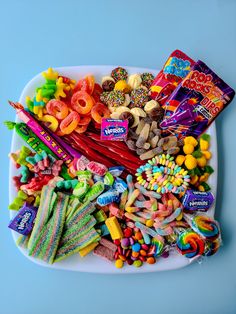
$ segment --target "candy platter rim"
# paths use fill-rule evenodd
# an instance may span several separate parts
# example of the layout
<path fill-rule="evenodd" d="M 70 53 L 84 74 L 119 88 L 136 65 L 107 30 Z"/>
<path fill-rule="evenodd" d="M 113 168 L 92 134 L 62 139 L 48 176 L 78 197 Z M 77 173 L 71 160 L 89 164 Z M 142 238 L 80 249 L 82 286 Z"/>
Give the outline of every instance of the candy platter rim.
<path fill-rule="evenodd" d="M 188 259 L 175 252 L 174 251 L 168 259 L 161 258 L 155 265 L 144 265 L 140 268 L 130 267 L 126 266 L 121 269 L 117 269 L 114 264 L 92 255 L 86 257 L 82 259 L 78 254 L 72 256 L 61 262 L 50 265 L 35 258 L 28 256 L 27 251 L 19 247 L 18 248 L 24 256 L 38 265 L 55 269 L 94 273 L 111 274 L 134 274 L 150 272 L 173 270 L 184 267 L 191 264 L 199 258 Z M 95 78 L 109 74 L 117 65 L 84 65 L 82 66 L 54 67 L 54 69 L 63 75 L 67 75 L 77 79 L 89 73 L 95 74 Z M 215 169 L 214 173 L 210 176 L 209 183 L 212 187 L 212 191 L 216 199 L 217 185 L 217 180 L 218 158 L 217 147 L 216 126 L 214 122 L 208 130 L 211 136 L 211 150 L 213 153 L 213 157 L 210 164 Z M 31 91 L 35 90 L 36 87 L 43 83 L 43 79 L 40 72 L 28 82 L 22 92 L 19 101 L 25 105 L 25 96 L 32 96 Z M 9 200 L 12 201 L 16 194 L 13 188 L 11 181 L 12 176 L 16 175 L 16 171 L 10 162 L 9 175 Z M 155 75 L 160 71 L 148 68 L 123 66 L 127 69 L 129 73 L 150 72 Z M 11 151 L 16 150 L 16 145 L 21 146 L 23 142 L 14 131 L 12 136 Z M 215 202 L 208 212 L 209 216 L 214 217 L 215 207 Z M 11 230 L 15 243 L 19 235 L 15 231 Z M 11 219 L 15 216 L 15 211 L 10 210 L 10 217 Z M 86 265 L 86 259 L 90 258 L 90 263 Z M 174 263 L 170 263 L 170 259 L 175 261 Z M 20 121 L 17 117 L 16 122 Z"/>

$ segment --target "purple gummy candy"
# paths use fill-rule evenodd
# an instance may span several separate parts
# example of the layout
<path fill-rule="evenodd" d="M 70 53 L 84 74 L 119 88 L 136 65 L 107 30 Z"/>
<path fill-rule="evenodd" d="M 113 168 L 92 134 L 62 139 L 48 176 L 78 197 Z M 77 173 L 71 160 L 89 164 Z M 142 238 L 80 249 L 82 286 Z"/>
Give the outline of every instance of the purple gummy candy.
<path fill-rule="evenodd" d="M 38 208 L 33 206 L 26 203 L 24 203 L 24 204 L 18 212 L 16 216 L 11 220 L 8 226 L 8 227 L 17 232 L 23 235 L 28 235 L 31 231 L 33 227 L 34 222 L 37 212 Z"/>
<path fill-rule="evenodd" d="M 187 191 L 183 197 L 182 203 L 185 211 L 207 211 L 211 206 L 214 200 L 214 197 L 212 193 L 210 192 L 203 192 L 199 191 L 187 190 Z"/>

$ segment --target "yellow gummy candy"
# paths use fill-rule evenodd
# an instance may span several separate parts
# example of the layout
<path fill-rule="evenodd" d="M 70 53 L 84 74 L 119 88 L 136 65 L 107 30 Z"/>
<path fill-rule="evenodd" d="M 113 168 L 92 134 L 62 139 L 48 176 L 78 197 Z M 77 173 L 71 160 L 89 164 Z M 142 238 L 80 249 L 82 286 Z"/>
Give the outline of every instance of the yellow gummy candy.
<path fill-rule="evenodd" d="M 197 158 L 197 162 L 198 166 L 203 167 L 205 167 L 207 163 L 207 161 L 205 157 L 206 156 L 201 156 L 203 157 Z"/>
<path fill-rule="evenodd" d="M 198 144 L 197 140 L 193 137 L 191 136 L 189 136 L 184 139 L 184 144 L 190 144 L 194 146 L 195 148 Z"/>
<path fill-rule="evenodd" d="M 183 146 L 183 150 L 185 154 L 192 154 L 194 150 L 194 145 L 190 144 L 186 144 Z"/>
<path fill-rule="evenodd" d="M 175 161 L 178 166 L 182 166 L 182 164 L 183 164 L 185 160 L 185 156 L 183 155 L 179 155 L 177 156 Z"/>
<path fill-rule="evenodd" d="M 118 221 L 116 217 L 114 215 L 113 217 L 107 218 L 105 222 L 106 225 L 108 229 L 113 240 L 117 239 L 121 239 L 123 237 L 123 233 L 120 226 Z"/>
<path fill-rule="evenodd" d="M 201 151 L 207 151 L 209 147 L 209 145 L 208 141 L 205 140 L 201 138 L 200 141 L 200 147 Z"/>

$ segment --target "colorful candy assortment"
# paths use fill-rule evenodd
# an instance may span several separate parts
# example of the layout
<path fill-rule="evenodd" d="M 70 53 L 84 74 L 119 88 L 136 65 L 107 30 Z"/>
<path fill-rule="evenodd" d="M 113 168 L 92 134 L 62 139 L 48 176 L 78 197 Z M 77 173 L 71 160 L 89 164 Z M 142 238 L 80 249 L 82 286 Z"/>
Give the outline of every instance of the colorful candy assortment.
<path fill-rule="evenodd" d="M 199 129 L 189 117 L 199 101 L 197 93 L 204 95 L 200 101 L 205 110 L 210 108 L 209 103 L 219 107 L 218 113 L 233 98 L 233 92 L 222 80 L 216 81 L 211 79 L 217 76 L 200 61 L 196 63 L 180 51 L 174 51 L 156 78 L 150 73 L 129 74 L 124 68 L 118 67 L 103 77 L 100 86 L 92 75 L 88 75 L 77 82 L 68 77 L 62 76 L 51 68 L 44 72 L 45 83 L 36 89 L 34 96 L 26 98 L 27 110 L 19 103 L 10 102 L 23 123 L 6 122 L 7 127 L 16 131 L 30 148 L 23 146 L 20 151 L 13 152 L 9 155 L 19 174 L 12 179 L 18 194 L 8 208 L 16 213 L 8 226 L 20 234 L 17 244 L 27 250 L 29 255 L 51 264 L 62 260 L 74 254 L 79 254 L 82 258 L 91 253 L 115 264 L 116 268 L 122 268 L 125 264 L 139 267 L 146 263 L 151 265 L 174 254 L 180 254 L 188 258 L 214 255 L 221 245 L 221 236 L 219 224 L 207 214 L 214 201 L 214 196 L 207 181 L 214 169 L 207 163 L 211 159 L 210 144 L 210 136 L 202 133 L 217 114 L 209 116 L 206 124 Z M 184 94 L 190 86 L 194 92 L 184 105 L 176 102 L 180 94 Z M 194 82 L 197 70 L 200 89 L 196 93 Z M 204 97 L 208 95 L 207 85 L 215 98 L 208 101 Z M 202 112 L 198 106 L 199 111 L 195 110 L 196 122 Z"/>

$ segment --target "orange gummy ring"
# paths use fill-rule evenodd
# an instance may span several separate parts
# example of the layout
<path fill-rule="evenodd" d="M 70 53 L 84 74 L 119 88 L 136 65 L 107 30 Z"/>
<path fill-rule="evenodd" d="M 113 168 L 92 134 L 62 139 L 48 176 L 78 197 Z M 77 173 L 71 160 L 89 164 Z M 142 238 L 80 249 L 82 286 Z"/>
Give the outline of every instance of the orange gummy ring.
<path fill-rule="evenodd" d="M 75 129 L 74 131 L 77 133 L 81 134 L 85 132 L 87 130 L 88 126 L 88 123 L 87 125 L 83 125 L 79 124 Z"/>
<path fill-rule="evenodd" d="M 95 122 L 101 124 L 102 120 L 102 118 L 109 118 L 110 116 L 110 112 L 108 108 L 103 104 L 102 103 L 98 103 L 92 108 L 91 113 L 91 115 Z"/>
<path fill-rule="evenodd" d="M 91 119 L 92 119 L 90 115 L 81 115 L 80 118 L 79 125 L 88 125 L 90 123 Z"/>
<path fill-rule="evenodd" d="M 73 132 L 76 128 L 77 127 L 80 120 L 80 117 L 78 113 L 74 111 L 71 111 L 68 116 L 60 123 L 60 128 L 61 132 L 65 134 L 69 134 Z"/>
<path fill-rule="evenodd" d="M 93 100 L 89 94 L 87 92 L 83 91 L 79 91 L 74 94 L 73 95 L 71 99 L 71 107 L 80 114 L 86 114 L 90 112 L 94 104 Z"/>
<path fill-rule="evenodd" d="M 62 120 L 67 117 L 68 113 L 68 108 L 67 104 L 60 100 L 52 99 L 47 103 L 46 108 L 48 113 L 53 116 L 60 120 Z"/>

